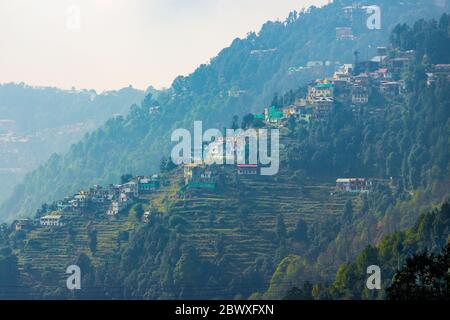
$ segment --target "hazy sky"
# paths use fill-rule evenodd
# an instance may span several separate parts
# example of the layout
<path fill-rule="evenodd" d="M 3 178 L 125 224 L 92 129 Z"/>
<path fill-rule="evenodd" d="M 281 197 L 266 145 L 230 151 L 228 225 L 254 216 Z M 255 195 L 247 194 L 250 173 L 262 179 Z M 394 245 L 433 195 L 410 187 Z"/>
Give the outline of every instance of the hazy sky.
<path fill-rule="evenodd" d="M 307 7 L 312 4 L 321 5 L 329 0 L 0 0 L 0 83 L 11 82 L 24 82 L 32 85 L 55 86 L 65 88 L 93 88 L 99 91 L 131 85 L 143 89 L 151 85 L 158 87 L 168 87 L 176 76 L 190 74 L 200 63 L 206 63 L 236 37 L 244 37 L 248 31 L 258 31 L 266 20 L 284 19 L 290 11 Z"/>

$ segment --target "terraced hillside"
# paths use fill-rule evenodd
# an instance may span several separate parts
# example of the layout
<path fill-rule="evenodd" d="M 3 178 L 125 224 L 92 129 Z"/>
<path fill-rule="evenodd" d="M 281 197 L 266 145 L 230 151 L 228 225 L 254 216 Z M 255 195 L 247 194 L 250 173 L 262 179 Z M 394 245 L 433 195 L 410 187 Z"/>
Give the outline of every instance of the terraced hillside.
<path fill-rule="evenodd" d="M 356 208 L 358 204 L 356 195 L 334 194 L 334 182 L 302 181 L 283 172 L 274 177 L 252 176 L 237 176 L 234 169 L 230 167 L 225 170 L 227 176 L 225 183 L 216 190 L 204 190 L 200 189 L 183 192 L 178 183 L 181 178 L 181 169 L 166 176 L 164 185 L 159 192 L 144 196 L 140 200 L 146 209 L 171 217 L 180 217 L 186 227 L 181 235 L 184 242 L 194 245 L 201 256 L 212 260 L 216 254 L 217 239 L 222 238 L 224 253 L 230 262 L 230 274 L 240 274 L 259 257 L 273 258 L 277 245 L 275 233 L 277 217 L 282 214 L 287 230 L 292 230 L 300 217 L 309 223 L 326 215 L 340 215 L 347 200 L 352 198 Z M 38 228 L 29 232 L 22 248 L 19 253 L 19 262 L 22 270 L 30 266 L 41 271 L 49 270 L 58 275 L 56 281 L 60 282 L 64 280 L 66 267 L 75 261 L 81 252 L 85 254 L 91 259 L 93 264 L 98 266 L 116 254 L 127 241 L 121 235 L 130 233 L 140 224 L 132 213 L 132 209 L 114 218 L 107 217 L 104 213 L 89 216 L 78 213 L 65 213 L 68 224 L 63 228 Z M 97 230 L 97 245 L 94 253 L 90 250 L 89 230 Z"/>
<path fill-rule="evenodd" d="M 21 251 L 19 257 L 19 262 L 22 267 L 28 263 L 38 269 L 42 266 L 56 270 L 60 270 L 63 274 L 67 266 L 76 259 L 80 253 L 84 253 L 90 257 L 94 263 L 99 263 L 115 252 L 119 249 L 119 245 L 118 241 L 120 232 L 126 231 L 130 231 L 136 226 L 132 219 L 125 216 L 119 216 L 113 219 L 108 218 L 100 215 L 90 218 L 74 213 L 66 213 L 67 217 L 70 221 L 67 226 L 59 228 L 49 227 L 36 229 L 28 233 L 24 247 Z M 88 230 L 97 230 L 97 251 L 93 254 L 89 248 L 89 239 Z"/>
<path fill-rule="evenodd" d="M 259 257 L 273 257 L 276 247 L 275 232 L 277 216 L 282 215 L 288 231 L 293 230 L 300 217 L 306 221 L 310 222 L 326 215 L 338 215 L 342 214 L 344 206 L 348 199 L 354 199 L 355 208 L 359 206 L 356 195 L 344 194 L 333 194 L 334 184 L 329 182 L 307 181 L 298 181 L 285 173 L 281 173 L 275 177 L 249 176 L 235 176 L 235 179 L 228 179 L 228 183 L 222 190 L 212 191 L 199 191 L 176 201 L 170 209 L 170 213 L 181 216 L 189 226 L 183 236 L 186 242 L 194 244 L 201 256 L 211 258 L 215 256 L 215 246 L 218 238 L 222 236 L 224 248 L 224 254 L 228 256 L 233 272 L 239 274 Z"/>

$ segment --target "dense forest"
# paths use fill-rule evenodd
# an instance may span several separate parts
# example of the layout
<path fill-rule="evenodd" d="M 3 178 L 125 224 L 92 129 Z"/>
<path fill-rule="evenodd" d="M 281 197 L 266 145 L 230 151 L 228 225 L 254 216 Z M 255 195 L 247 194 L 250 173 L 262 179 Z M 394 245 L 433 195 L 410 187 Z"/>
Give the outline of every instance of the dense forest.
<path fill-rule="evenodd" d="M 396 300 L 425 299 L 450 299 L 450 277 L 448 270 L 450 263 L 448 253 L 450 246 L 449 238 L 450 230 L 450 205 L 447 201 L 441 207 L 421 216 L 416 224 L 411 228 L 402 232 L 396 232 L 388 235 L 375 247 L 369 246 L 356 257 L 354 262 L 342 265 L 337 273 L 334 281 L 327 284 L 322 283 L 314 284 L 310 282 L 304 282 L 302 287 L 296 287 L 289 290 L 285 295 L 285 299 L 367 299 L 380 298 Z M 272 279 L 270 290 L 276 290 L 283 282 L 296 277 L 299 272 L 295 257 L 290 256 L 283 261 Z M 382 271 L 382 290 L 370 292 L 366 286 L 367 273 L 366 268 L 371 265 L 378 265 Z M 290 267 L 290 275 L 285 272 Z"/>
<path fill-rule="evenodd" d="M 95 184 L 117 182 L 123 173 L 143 174 L 158 168 L 162 154 L 168 154 L 170 149 L 170 133 L 177 127 L 191 128 L 193 120 L 202 120 L 205 126 L 220 128 L 228 125 L 228 119 L 235 114 L 241 116 L 249 112 L 258 111 L 269 104 L 275 92 L 280 93 L 295 89 L 314 79 L 332 73 L 335 64 L 352 63 L 354 50 L 367 57 L 374 54 L 377 46 L 386 44 L 392 29 L 399 23 L 411 23 L 420 18 L 437 17 L 448 8 L 449 4 L 430 5 L 428 0 L 389 1 L 381 0 L 360 3 L 381 6 L 383 26 L 381 30 L 370 30 L 366 26 L 364 17 L 350 19 L 343 13 L 342 8 L 353 4 L 352 0 L 340 0 L 320 8 L 313 7 L 299 12 L 292 12 L 285 21 L 267 22 L 258 33 L 251 33 L 244 39 L 236 39 L 229 47 L 224 49 L 206 65 L 202 65 L 189 76 L 176 78 L 171 88 L 161 93 L 156 99 L 150 95 L 139 106 L 135 106 L 128 115 L 111 119 L 100 129 L 88 135 L 65 154 L 52 156 L 45 165 L 28 175 L 25 183 L 17 187 L 13 195 L 0 207 L 0 219 L 10 219 L 20 216 L 31 216 L 43 202 L 53 201 L 75 191 L 83 186 Z M 309 72 L 290 72 L 307 65 L 308 61 L 329 61 L 330 68 L 325 68 L 317 74 Z M 337 41 L 335 29 L 337 27 L 352 27 L 358 41 Z M 160 106 L 157 113 L 149 113 L 150 108 Z"/>

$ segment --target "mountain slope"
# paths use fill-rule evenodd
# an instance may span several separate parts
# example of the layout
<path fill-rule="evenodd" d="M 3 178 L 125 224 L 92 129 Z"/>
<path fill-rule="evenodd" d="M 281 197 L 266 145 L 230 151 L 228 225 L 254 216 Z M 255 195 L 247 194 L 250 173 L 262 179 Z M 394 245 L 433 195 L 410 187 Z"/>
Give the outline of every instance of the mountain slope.
<path fill-rule="evenodd" d="M 190 76 L 177 78 L 170 89 L 160 95 L 157 102 L 149 96 L 140 107 L 135 107 L 127 117 L 111 119 L 104 127 L 91 134 L 78 144 L 72 147 L 66 155 L 53 157 L 46 165 L 27 176 L 26 183 L 18 187 L 13 195 L 0 209 L 0 219 L 17 216 L 30 216 L 43 202 L 51 201 L 73 192 L 83 186 L 99 183 L 116 182 L 121 174 L 128 172 L 135 174 L 142 174 L 158 167 L 161 155 L 170 153 L 170 133 L 177 127 L 191 128 L 194 120 L 204 120 L 204 127 L 224 127 L 233 114 L 241 115 L 261 108 L 269 103 L 274 93 L 287 91 L 316 78 L 315 74 L 298 72 L 290 74 L 289 69 L 305 65 L 307 61 L 327 60 L 352 63 L 354 50 L 358 50 L 364 55 L 372 54 L 376 46 L 385 44 L 395 23 L 412 21 L 420 17 L 436 17 L 448 7 L 448 2 L 442 7 L 429 5 L 428 1 L 413 0 L 400 3 L 382 0 L 369 2 L 381 6 L 383 14 L 383 30 L 368 30 L 363 22 L 350 21 L 342 12 L 343 5 L 351 5 L 353 1 L 339 1 L 320 9 L 312 8 L 307 12 L 292 15 L 284 22 L 267 22 L 258 34 L 249 34 L 246 39 L 236 39 L 229 48 L 225 49 L 207 65 L 202 65 Z M 336 41 L 335 28 L 339 26 L 353 26 L 358 42 Z M 149 109 L 160 105 L 159 113 L 150 114 Z"/>
<path fill-rule="evenodd" d="M 75 294 L 77 298 L 187 299 L 200 298 L 281 298 L 292 287 L 308 282 L 320 284 L 314 288 L 305 284 L 300 298 L 374 298 L 364 288 L 364 265 L 378 261 L 386 270 L 386 285 L 395 267 L 399 267 L 403 258 L 415 250 L 428 246 L 433 250 L 439 250 L 448 238 L 449 206 L 443 206 L 439 212 L 420 217 L 421 213 L 449 196 L 450 176 L 449 158 L 450 78 L 447 73 L 433 82 L 427 82 L 426 70 L 437 70 L 435 64 L 450 62 L 450 42 L 449 15 L 443 15 L 438 22 L 420 20 L 411 27 L 400 25 L 392 32 L 390 54 L 406 54 L 415 49 L 408 68 L 392 74 L 406 82 L 404 91 L 393 97 L 385 94 L 384 99 L 372 99 L 357 112 L 352 104 L 337 100 L 329 116 L 307 122 L 298 117 L 290 117 L 280 124 L 281 170 L 276 176 L 241 176 L 235 166 L 212 166 L 218 177 L 216 190 L 185 186 L 184 169 L 166 165 L 161 168 L 161 190 L 148 194 L 140 194 L 134 203 L 114 217 L 106 215 L 105 208 L 92 198 L 87 208 L 59 210 L 68 223 L 62 227 L 32 227 L 27 231 L 1 226 L 0 231 L 0 245 L 15 249 L 0 249 L 0 264 L 7 265 L 10 276 L 0 277 L 0 283 L 21 282 L 29 297 L 52 298 L 68 297 L 64 289 L 65 266 L 75 263 L 83 268 L 83 291 Z M 336 177 L 365 177 L 369 182 L 363 190 L 344 191 L 335 188 Z M 301 98 L 305 90 L 299 88 L 291 99 Z M 369 86 L 376 91 L 380 83 L 374 82 Z M 51 206 L 39 216 L 57 209 Z M 335 280 L 337 272 L 338 276 L 331 290 L 327 284 Z M 142 219 L 145 211 L 149 212 L 148 219 Z M 351 81 L 357 81 L 361 75 L 355 75 Z"/>
<path fill-rule="evenodd" d="M 325 282 L 319 283 L 309 282 L 302 277 L 302 266 L 300 257 L 290 256 L 283 260 L 278 267 L 272 278 L 270 287 L 266 295 L 271 298 L 281 298 L 284 293 L 286 299 L 347 299 L 351 300 L 360 299 L 387 299 L 387 289 L 391 286 L 395 272 L 401 269 L 409 257 L 426 251 L 438 254 L 450 240 L 450 202 L 444 202 L 441 206 L 421 216 L 414 226 L 402 232 L 397 232 L 386 235 L 376 246 L 368 246 L 357 255 L 354 260 L 341 266 L 328 287 Z M 373 265 L 379 266 L 381 270 L 381 290 L 372 291 L 367 289 L 366 284 L 368 276 L 366 268 Z M 286 274 L 286 269 L 291 270 L 290 274 Z"/>

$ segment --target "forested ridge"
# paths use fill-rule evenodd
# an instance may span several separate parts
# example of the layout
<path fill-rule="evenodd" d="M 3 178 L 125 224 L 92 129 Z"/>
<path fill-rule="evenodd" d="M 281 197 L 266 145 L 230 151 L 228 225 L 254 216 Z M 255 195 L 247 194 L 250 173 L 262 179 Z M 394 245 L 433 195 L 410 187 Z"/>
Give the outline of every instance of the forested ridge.
<path fill-rule="evenodd" d="M 450 299 L 450 277 L 448 270 L 450 264 L 448 253 L 450 246 L 450 203 L 446 201 L 441 207 L 421 216 L 416 224 L 411 228 L 403 232 L 396 232 L 388 235 L 376 246 L 369 246 L 360 253 L 352 263 L 342 265 L 336 275 L 334 280 L 327 283 L 302 282 L 303 286 L 292 288 L 285 295 L 285 299 L 393 299 L 397 300 L 444 299 Z M 284 285 L 280 280 L 293 279 L 299 272 L 299 265 L 295 265 L 296 257 L 290 256 L 282 262 L 273 278 L 269 291 L 278 289 L 277 286 Z M 370 265 L 376 265 L 380 267 L 382 272 L 382 281 L 381 290 L 371 291 L 366 288 L 366 281 L 368 277 L 366 270 Z M 291 267 L 290 274 L 285 273 L 285 269 L 289 268 L 287 264 Z M 442 252 L 442 256 L 437 256 Z"/>

